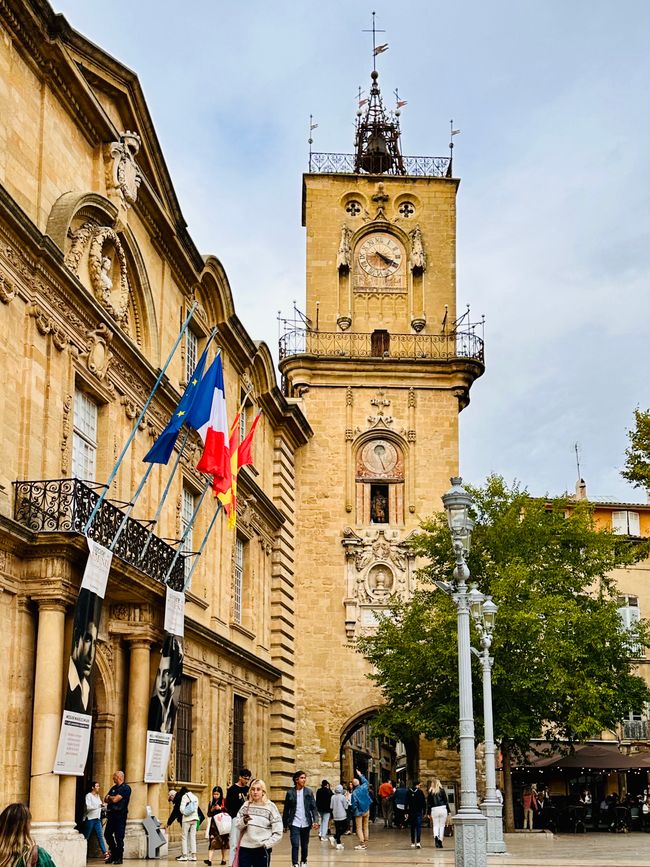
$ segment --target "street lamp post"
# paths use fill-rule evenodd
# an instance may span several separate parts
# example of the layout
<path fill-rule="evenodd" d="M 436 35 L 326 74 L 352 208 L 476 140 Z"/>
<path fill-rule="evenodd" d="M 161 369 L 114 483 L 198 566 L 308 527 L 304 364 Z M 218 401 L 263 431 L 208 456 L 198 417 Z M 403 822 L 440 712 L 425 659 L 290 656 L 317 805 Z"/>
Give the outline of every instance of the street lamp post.
<path fill-rule="evenodd" d="M 454 572 L 454 586 L 438 581 L 438 586 L 450 595 L 456 605 L 457 613 L 458 668 L 459 676 L 459 710 L 461 785 L 460 808 L 454 818 L 455 840 L 455 867 L 487 867 L 486 830 L 486 818 L 478 808 L 472 688 L 470 630 L 470 602 L 467 581 L 471 575 L 466 562 L 473 525 L 469 512 L 471 497 L 462 487 L 462 478 L 451 478 L 452 488 L 442 498 L 447 514 L 456 560 Z"/>
<path fill-rule="evenodd" d="M 496 797 L 496 782 L 495 749 L 493 726 L 492 691 L 491 673 L 493 661 L 490 652 L 496 619 L 497 607 L 490 596 L 484 596 L 474 586 L 470 592 L 470 612 L 479 632 L 481 651 L 474 651 L 481 661 L 483 680 L 484 738 L 486 788 L 486 795 L 480 807 L 487 820 L 487 854 L 498 854 L 506 852 L 502 823 L 502 804 Z"/>

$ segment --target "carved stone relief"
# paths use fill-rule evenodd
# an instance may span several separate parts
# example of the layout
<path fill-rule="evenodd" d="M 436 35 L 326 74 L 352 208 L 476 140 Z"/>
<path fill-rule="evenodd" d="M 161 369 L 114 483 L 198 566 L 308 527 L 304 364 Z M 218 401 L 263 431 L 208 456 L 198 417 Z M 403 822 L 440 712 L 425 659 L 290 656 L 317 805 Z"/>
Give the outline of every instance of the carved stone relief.
<path fill-rule="evenodd" d="M 342 544 L 345 552 L 346 566 L 346 597 L 344 601 L 346 616 L 346 633 L 350 640 L 376 623 L 376 614 L 385 611 L 392 595 L 404 601 L 409 598 L 415 590 L 414 555 L 405 543 L 407 539 L 401 539 L 399 530 L 381 529 L 367 529 L 360 535 L 347 527 L 343 533 Z"/>
<path fill-rule="evenodd" d="M 16 289 L 12 282 L 2 274 L 0 274 L 0 301 L 5 304 L 9 304 L 14 298 L 16 294 Z"/>
<path fill-rule="evenodd" d="M 102 382 L 106 380 L 111 360 L 113 356 L 108 347 L 113 338 L 113 334 L 103 322 L 96 329 L 87 331 L 87 339 L 85 355 L 87 368 L 92 373 Z"/>
<path fill-rule="evenodd" d="M 34 303 L 27 308 L 28 314 L 34 318 L 37 329 L 41 335 L 50 335 L 55 348 L 59 351 L 63 351 L 68 344 L 69 340 L 65 332 L 54 319 L 49 316 L 38 304 Z"/>
<path fill-rule="evenodd" d="M 88 271 L 93 292 L 96 298 L 113 318 L 119 323 L 123 330 L 128 331 L 128 319 L 129 287 L 126 256 L 120 240 L 113 228 L 98 225 L 95 221 L 88 221 L 69 233 L 71 244 L 64 261 L 67 267 L 79 277 L 85 253 L 88 249 Z"/>
<path fill-rule="evenodd" d="M 119 203 L 127 207 L 134 204 L 137 198 L 138 190 L 143 178 L 142 174 L 135 160 L 141 145 L 141 140 L 138 134 L 127 130 L 120 136 L 119 140 L 108 145 L 107 150 L 107 185 L 110 199 L 120 198 Z"/>
<path fill-rule="evenodd" d="M 73 399 L 72 395 L 68 394 L 64 402 L 63 407 L 62 439 L 61 442 L 61 470 L 63 475 L 67 477 L 69 466 L 69 451 L 68 447 L 71 424 L 70 412 L 72 407 Z"/>

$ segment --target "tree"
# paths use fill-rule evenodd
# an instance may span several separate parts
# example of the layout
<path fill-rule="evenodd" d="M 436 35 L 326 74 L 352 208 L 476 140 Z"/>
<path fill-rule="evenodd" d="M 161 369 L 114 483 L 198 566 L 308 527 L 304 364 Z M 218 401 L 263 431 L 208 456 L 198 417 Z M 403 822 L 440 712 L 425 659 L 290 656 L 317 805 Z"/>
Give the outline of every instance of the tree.
<path fill-rule="evenodd" d="M 625 469 L 620 473 L 624 478 L 632 483 L 634 487 L 642 487 L 650 494 L 650 410 L 643 411 L 635 409 L 635 429 L 628 431 L 630 446 L 626 451 L 626 458 Z"/>
<path fill-rule="evenodd" d="M 475 525 L 468 563 L 472 577 L 482 592 L 491 595 L 499 608 L 493 643 L 493 693 L 495 738 L 502 750 L 507 830 L 514 828 L 510 773 L 510 758 L 524 758 L 534 738 L 543 737 L 555 744 L 580 742 L 615 726 L 629 710 L 640 708 L 650 695 L 643 679 L 634 673 L 632 656 L 637 645 L 650 646 L 650 630 L 646 620 L 626 631 L 618 612 L 615 584 L 609 574 L 615 567 L 632 563 L 648 553 L 648 545 L 595 528 L 589 503 L 562 498 L 535 500 L 515 483 L 509 488 L 501 477 L 491 476 L 482 488 L 469 488 L 475 503 Z M 446 738 L 451 745 L 458 744 L 458 697 L 455 605 L 443 591 L 432 588 L 436 579 L 449 580 L 454 564 L 449 532 L 444 514 L 428 519 L 412 543 L 417 554 L 428 561 L 420 571 L 421 588 L 409 602 L 395 602 L 388 615 L 381 617 L 376 632 L 359 640 L 358 648 L 375 667 L 372 676 L 387 701 L 374 723 L 377 730 L 388 735 L 409 729 L 431 738 Z M 479 720 L 482 707 L 480 676 L 473 677 L 475 714 Z"/>

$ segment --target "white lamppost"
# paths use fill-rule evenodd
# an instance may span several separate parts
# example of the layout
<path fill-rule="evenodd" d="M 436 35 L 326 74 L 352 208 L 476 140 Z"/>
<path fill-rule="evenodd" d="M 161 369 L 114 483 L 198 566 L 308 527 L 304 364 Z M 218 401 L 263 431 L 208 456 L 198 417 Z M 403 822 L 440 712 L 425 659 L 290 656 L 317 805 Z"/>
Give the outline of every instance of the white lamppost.
<path fill-rule="evenodd" d="M 483 678 L 484 738 L 486 789 L 486 794 L 480 808 L 487 820 L 487 853 L 493 854 L 506 852 L 502 823 L 502 804 L 496 797 L 496 782 L 495 749 L 493 726 L 492 691 L 491 673 L 493 661 L 490 651 L 496 620 L 497 607 L 490 596 L 484 596 L 474 585 L 469 594 L 470 612 L 478 630 L 480 639 L 481 651 L 471 649 L 481 661 Z"/>
<path fill-rule="evenodd" d="M 436 582 L 438 586 L 450 595 L 456 605 L 457 615 L 458 668 L 459 676 L 459 713 L 461 780 L 460 808 L 454 817 L 455 841 L 455 867 L 487 867 L 486 830 L 486 818 L 478 808 L 472 688 L 470 629 L 470 602 L 467 582 L 470 576 L 466 560 L 470 545 L 473 522 L 469 514 L 472 499 L 462 486 L 462 478 L 456 477 L 451 479 L 452 487 L 442 498 L 448 519 L 456 561 L 453 585 L 442 582 Z"/>

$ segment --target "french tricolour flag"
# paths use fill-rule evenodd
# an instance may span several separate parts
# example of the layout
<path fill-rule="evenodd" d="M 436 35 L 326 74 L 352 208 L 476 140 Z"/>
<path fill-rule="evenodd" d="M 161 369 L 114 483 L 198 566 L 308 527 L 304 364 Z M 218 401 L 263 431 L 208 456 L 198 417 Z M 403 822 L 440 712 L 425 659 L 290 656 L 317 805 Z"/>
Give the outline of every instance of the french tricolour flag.
<path fill-rule="evenodd" d="M 229 443 L 222 361 L 219 353 L 203 377 L 197 391 L 188 420 L 189 425 L 198 432 L 204 443 L 204 451 L 196 469 L 213 475 L 216 480 L 225 479 L 230 475 L 230 466 Z"/>

